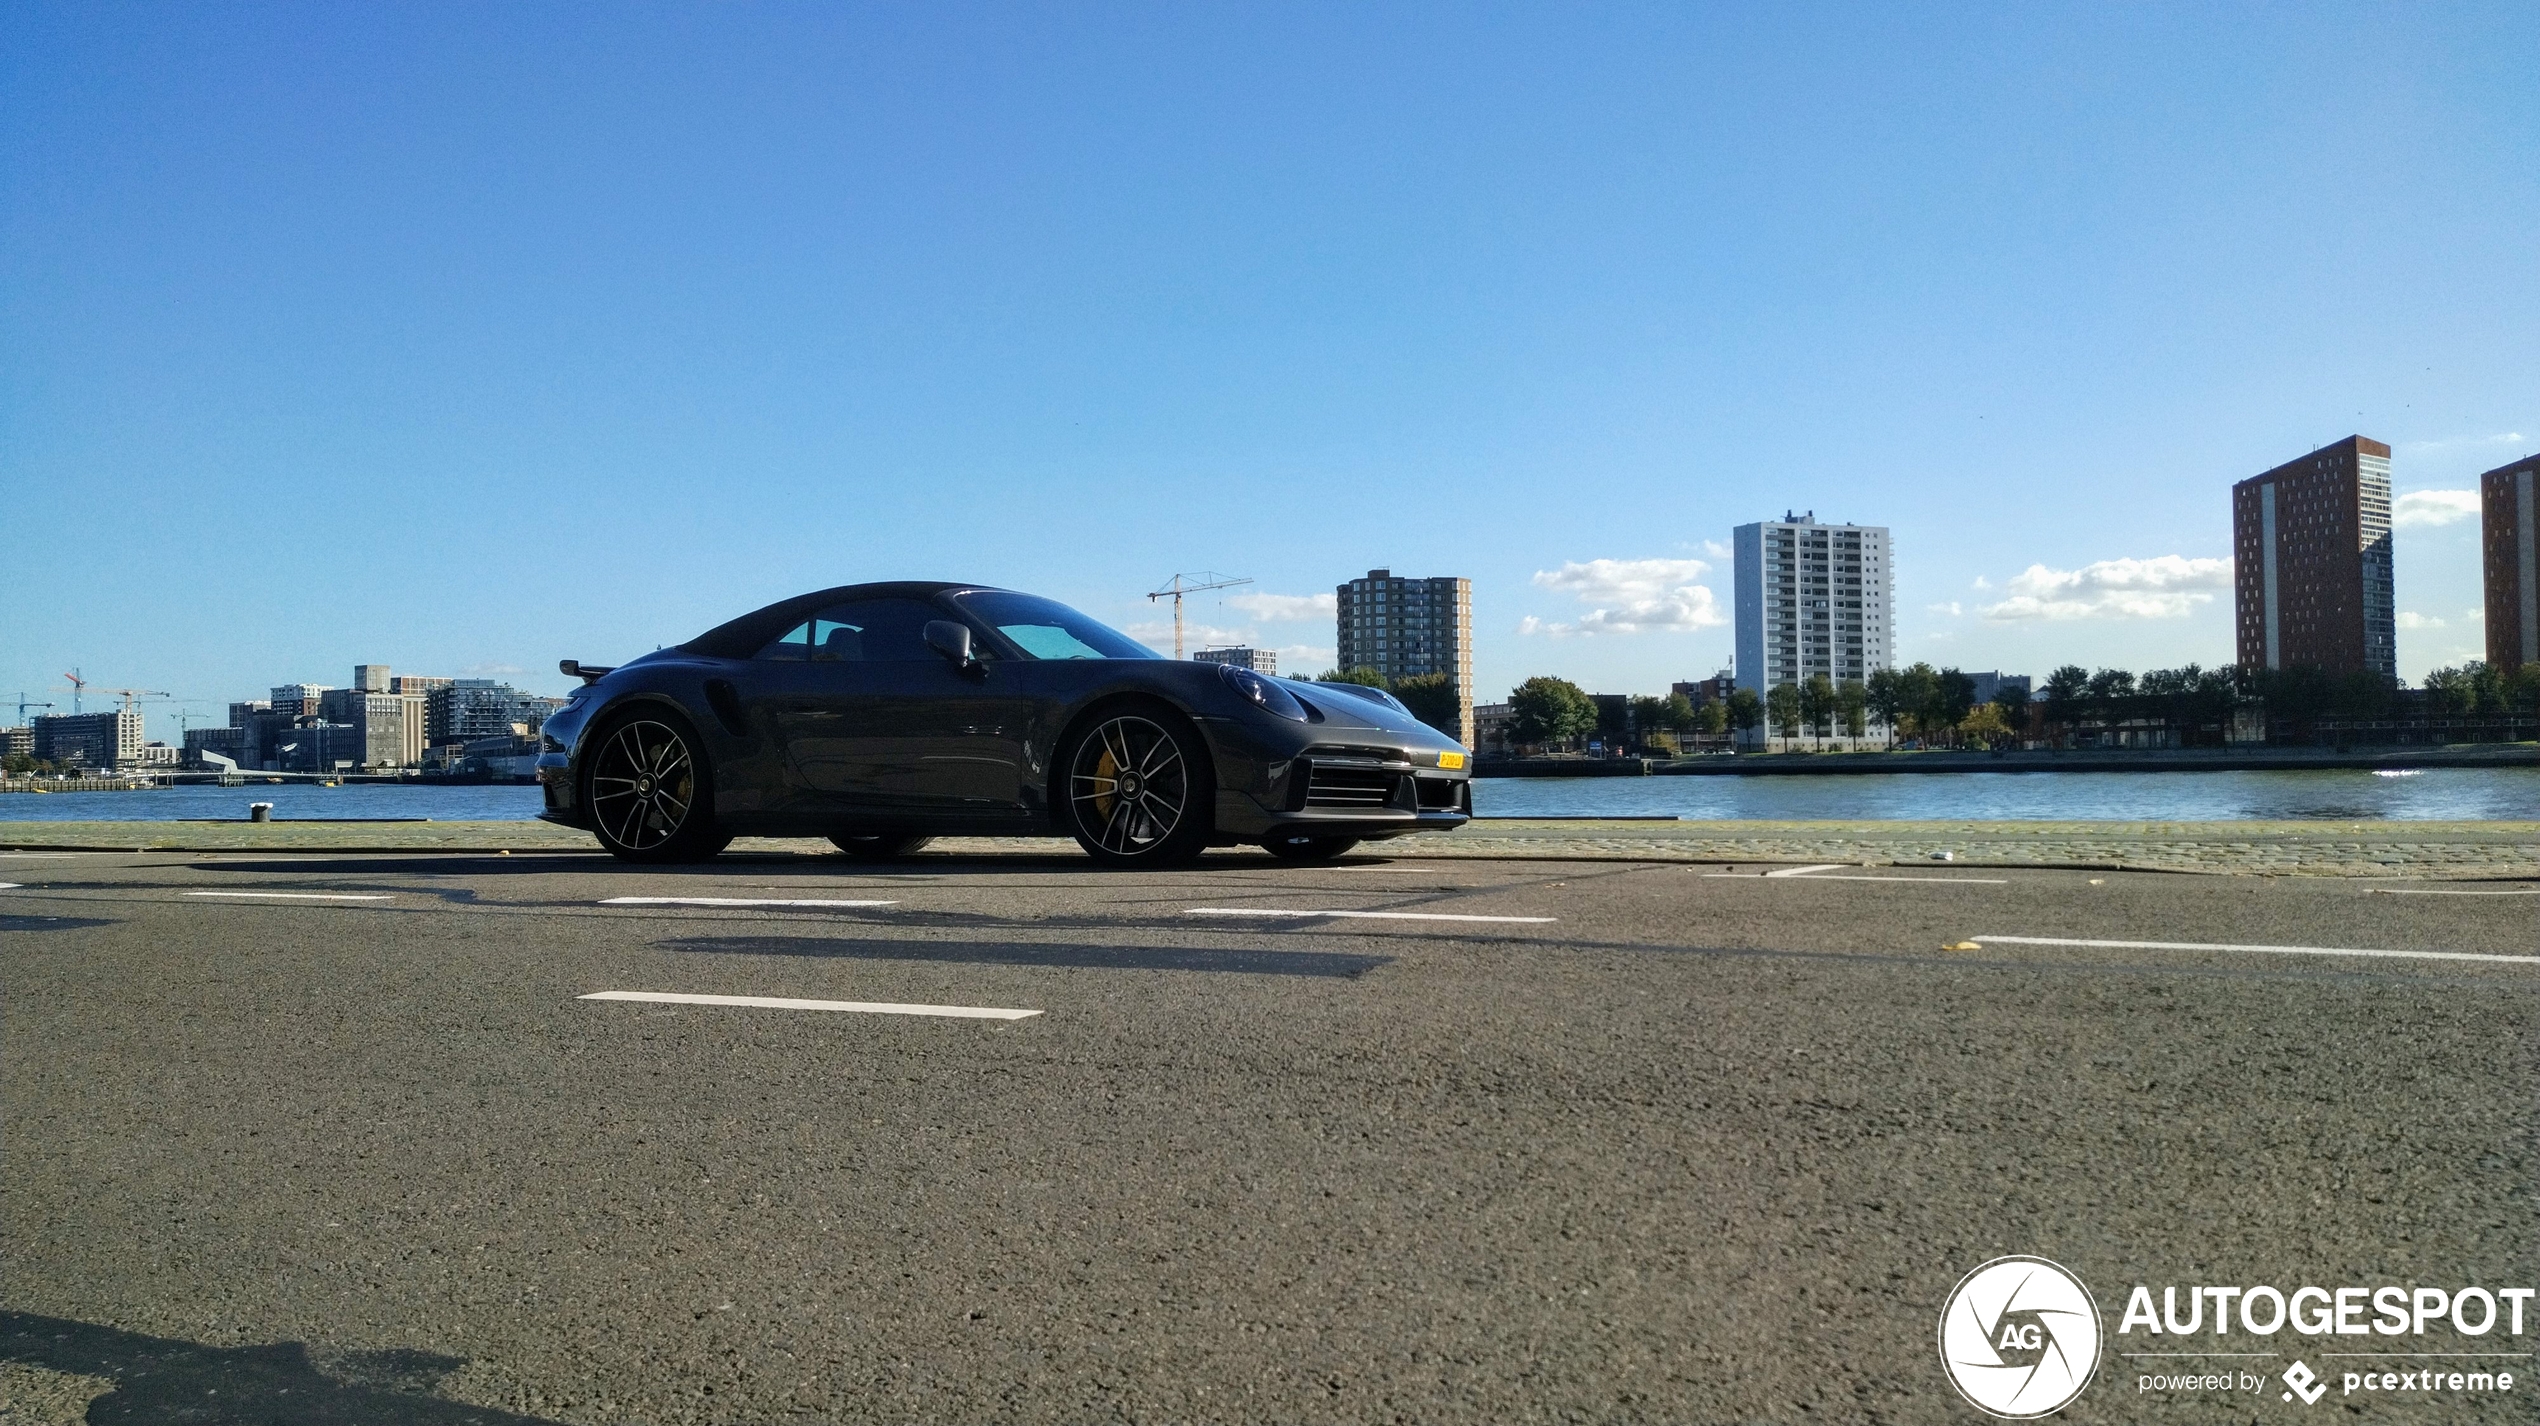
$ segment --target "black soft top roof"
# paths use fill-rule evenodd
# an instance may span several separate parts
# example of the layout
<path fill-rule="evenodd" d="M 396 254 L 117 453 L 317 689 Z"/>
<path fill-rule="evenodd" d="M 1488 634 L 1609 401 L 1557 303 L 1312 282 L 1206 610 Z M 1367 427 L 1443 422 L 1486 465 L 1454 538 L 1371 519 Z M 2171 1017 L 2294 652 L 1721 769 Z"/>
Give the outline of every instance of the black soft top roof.
<path fill-rule="evenodd" d="M 779 635 L 832 604 L 862 598 L 899 597 L 931 600 L 950 591 L 995 590 L 994 586 L 936 581 L 895 581 L 840 586 L 792 597 L 715 627 L 680 646 L 688 652 L 719 658 L 748 658 Z"/>

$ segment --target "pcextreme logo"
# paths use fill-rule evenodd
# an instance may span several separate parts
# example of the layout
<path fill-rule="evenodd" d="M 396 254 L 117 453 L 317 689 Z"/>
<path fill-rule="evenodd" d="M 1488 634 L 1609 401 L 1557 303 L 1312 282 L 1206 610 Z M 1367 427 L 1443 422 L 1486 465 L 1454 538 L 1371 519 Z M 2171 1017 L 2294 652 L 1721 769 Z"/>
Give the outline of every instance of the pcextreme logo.
<path fill-rule="evenodd" d="M 1969 1403 L 1988 1414 L 2008 1419 L 2030 1419 L 2050 1415 L 2075 1399 L 2091 1379 L 2101 1354 L 2101 1323 L 2093 1300 L 2078 1277 L 2054 1262 L 2033 1256 L 2008 1256 L 1984 1263 L 1963 1278 L 1945 1303 L 1939 1328 L 1939 1355 L 1954 1386 Z"/>

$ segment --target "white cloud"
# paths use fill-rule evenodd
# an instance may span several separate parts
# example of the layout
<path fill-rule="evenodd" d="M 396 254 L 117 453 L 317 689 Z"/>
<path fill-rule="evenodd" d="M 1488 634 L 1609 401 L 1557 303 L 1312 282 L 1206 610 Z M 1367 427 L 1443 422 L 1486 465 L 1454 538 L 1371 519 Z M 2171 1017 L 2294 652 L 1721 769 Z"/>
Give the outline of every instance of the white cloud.
<path fill-rule="evenodd" d="M 1685 631 L 1724 626 L 1728 621 L 1711 590 L 1695 582 L 1711 568 L 1702 560 L 1654 558 L 1633 560 L 1602 559 L 1567 563 L 1557 570 L 1537 571 L 1531 580 L 1539 588 L 1567 593 L 1591 609 L 1574 623 L 1549 622 L 1529 615 L 1520 625 L 1520 633 L 1564 637 L 1571 634 L 1633 634 L 1652 631 Z"/>
<path fill-rule="evenodd" d="M 1964 611 L 1962 606 L 1957 600 L 1943 603 L 1935 603 L 1927 606 L 1929 612 L 1948 615 L 1954 617 L 1962 615 Z"/>
<path fill-rule="evenodd" d="M 2504 432 L 2483 436 L 2464 436 L 2406 443 L 2404 448 L 2413 451 L 2431 451 L 2460 446 L 2505 445 L 2518 445 L 2526 439 L 2520 432 Z"/>
<path fill-rule="evenodd" d="M 2395 622 L 2397 628 L 2414 630 L 2419 629 L 2436 629 L 2446 627 L 2446 621 L 2438 617 L 2428 616 L 2408 611 L 2401 611 L 2396 615 Z"/>
<path fill-rule="evenodd" d="M 2126 558 L 2096 562 L 2077 570 L 2058 570 L 2036 563 L 2007 583 L 2011 597 L 1981 610 L 1988 619 L 2001 621 L 2184 617 L 2196 606 L 2214 600 L 2212 591 L 2232 586 L 2232 562 L 2225 558 L 2194 558 L 2166 555 L 2147 559 Z"/>
<path fill-rule="evenodd" d="M 1727 559 L 1733 557 L 1734 551 L 1731 545 L 1711 539 L 1706 539 L 1701 542 L 1701 547 L 1705 553 L 1715 559 Z"/>
<path fill-rule="evenodd" d="M 1335 665 L 1337 657 L 1336 649 L 1330 646 L 1297 644 L 1280 646 L 1273 651 L 1277 655 L 1279 669 L 1288 676 L 1309 677 Z"/>
<path fill-rule="evenodd" d="M 478 663 L 464 668 L 460 671 L 462 675 L 470 677 L 493 677 L 522 674 L 526 671 L 523 667 L 506 663 Z"/>
<path fill-rule="evenodd" d="M 1247 592 L 1226 596 L 1227 604 L 1264 622 L 1297 622 L 1313 620 L 1329 621 L 1336 618 L 1336 594 L 1329 592 L 1304 595 L 1288 595 L 1263 592 Z"/>
<path fill-rule="evenodd" d="M 1185 620 L 1184 629 L 1185 652 L 1206 647 L 1231 646 L 1253 646 L 1253 636 L 1250 630 L 1227 628 Z M 1124 631 L 1140 642 L 1162 652 L 1169 652 L 1173 644 L 1174 629 L 1170 619 L 1130 624 Z"/>
<path fill-rule="evenodd" d="M 1994 588 L 1988 578 L 1980 574 L 1974 580 L 1971 587 L 1978 590 L 1989 590 Z"/>
<path fill-rule="evenodd" d="M 2480 514 L 2481 499 L 2478 491 L 2464 489 L 2415 491 L 2398 495 L 2393 502 L 2392 522 L 2395 527 L 2432 527 L 2452 524 Z"/>

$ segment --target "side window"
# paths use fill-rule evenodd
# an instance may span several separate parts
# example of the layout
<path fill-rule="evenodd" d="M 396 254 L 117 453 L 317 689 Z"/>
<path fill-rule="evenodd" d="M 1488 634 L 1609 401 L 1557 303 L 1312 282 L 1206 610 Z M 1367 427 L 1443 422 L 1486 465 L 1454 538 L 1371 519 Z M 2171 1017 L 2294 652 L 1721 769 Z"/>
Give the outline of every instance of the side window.
<path fill-rule="evenodd" d="M 808 658 L 814 662 L 908 662 L 941 658 L 924 642 L 923 629 L 927 622 L 948 616 L 925 601 L 901 598 L 880 598 L 847 602 L 824 609 L 801 630 Z"/>
<path fill-rule="evenodd" d="M 803 661 L 808 655 L 812 623 L 798 625 L 760 649 L 754 657 L 760 660 Z"/>

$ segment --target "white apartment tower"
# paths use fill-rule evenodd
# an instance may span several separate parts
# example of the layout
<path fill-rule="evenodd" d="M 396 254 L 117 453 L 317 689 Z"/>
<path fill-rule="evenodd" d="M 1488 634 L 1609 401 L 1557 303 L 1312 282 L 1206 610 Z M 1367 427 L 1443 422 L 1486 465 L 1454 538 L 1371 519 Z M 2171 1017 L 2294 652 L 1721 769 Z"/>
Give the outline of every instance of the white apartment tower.
<path fill-rule="evenodd" d="M 1890 534 L 1886 527 L 1818 524 L 1812 513 L 1739 526 L 1734 530 L 1735 674 L 1737 685 L 1761 696 L 1776 684 L 1799 684 L 1820 673 L 1836 684 L 1866 680 L 1873 671 L 1893 667 L 1893 587 Z"/>
<path fill-rule="evenodd" d="M 1393 680 L 1441 673 L 1451 677 L 1459 703 L 1458 728 L 1446 729 L 1468 748 L 1475 746 L 1472 652 L 1471 580 L 1459 577 L 1404 578 L 1382 568 L 1336 586 L 1338 666 L 1341 670 L 1372 668 Z"/>

